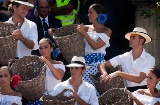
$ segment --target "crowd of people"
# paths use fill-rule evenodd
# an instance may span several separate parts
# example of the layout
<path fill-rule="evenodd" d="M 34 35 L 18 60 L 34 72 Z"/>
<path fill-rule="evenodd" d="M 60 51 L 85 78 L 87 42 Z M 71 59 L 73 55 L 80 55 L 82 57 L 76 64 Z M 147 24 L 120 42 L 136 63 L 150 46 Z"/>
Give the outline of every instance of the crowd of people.
<path fill-rule="evenodd" d="M 124 84 L 127 88 L 126 93 L 130 96 L 130 105 L 160 105 L 160 69 L 155 67 L 155 58 L 145 51 L 144 44 L 151 42 L 151 37 L 147 33 L 146 29 L 139 27 L 135 27 L 133 31 L 126 34 L 125 38 L 129 40 L 129 45 L 132 49 L 131 51 L 114 57 L 106 62 L 104 58 L 106 53 L 105 49 L 109 47 L 110 43 L 109 41 L 112 34 L 112 30 L 104 25 L 108 17 L 104 7 L 100 4 L 93 4 L 89 6 L 88 11 L 88 21 L 93 25 L 89 25 L 79 24 L 77 27 L 77 31 L 84 37 L 85 47 L 85 55 L 80 57 L 74 55 L 70 63 L 65 60 L 58 47 L 52 38 L 52 33 L 55 33 L 49 28 L 57 28 L 65 26 L 75 24 L 76 16 L 80 8 L 80 2 L 86 3 L 88 1 L 86 0 L 81 1 L 77 0 L 65 0 L 62 2 L 59 0 L 54 0 L 49 1 L 45 0 L 39 0 L 35 1 L 33 0 L 29 2 L 26 0 L 15 0 L 10 2 L 9 7 L 9 11 L 13 12 L 8 20 L 6 20 L 7 23 L 18 24 L 18 29 L 14 30 L 12 33 L 13 38 L 17 41 L 17 45 L 16 58 L 19 59 L 24 56 L 35 55 L 40 56 L 39 59 L 47 65 L 46 73 L 45 88 L 44 94 L 48 94 L 54 96 L 58 95 L 60 93 L 65 89 L 69 89 L 71 90 L 64 93 L 65 96 L 75 98 L 76 101 L 75 105 L 99 105 L 98 98 L 99 94 L 94 84 L 90 78 L 90 74 L 94 75 L 100 72 L 101 74 L 100 78 L 100 82 L 109 82 L 113 78 L 119 76 L 124 79 Z M 5 65 L 1 65 L 0 72 L 0 105 L 41 105 L 40 100 L 29 101 L 25 99 L 21 93 L 16 91 L 12 88 L 11 83 L 14 77 L 11 69 Z M 120 64 L 122 71 L 117 71 L 110 74 L 107 73 L 106 68 L 111 66 L 115 67 Z M 66 72 L 70 72 L 70 76 L 64 79 Z"/>

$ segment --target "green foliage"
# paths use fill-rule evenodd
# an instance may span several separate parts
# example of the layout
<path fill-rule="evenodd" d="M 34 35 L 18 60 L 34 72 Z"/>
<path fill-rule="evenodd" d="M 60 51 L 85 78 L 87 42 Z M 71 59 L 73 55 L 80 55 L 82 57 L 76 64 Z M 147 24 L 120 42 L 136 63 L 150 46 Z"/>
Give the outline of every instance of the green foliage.
<path fill-rule="evenodd" d="M 149 18 L 153 15 L 159 13 L 160 13 L 160 2 L 158 2 L 156 3 L 157 7 L 154 9 L 142 10 L 141 14 L 140 15 L 144 18 Z"/>

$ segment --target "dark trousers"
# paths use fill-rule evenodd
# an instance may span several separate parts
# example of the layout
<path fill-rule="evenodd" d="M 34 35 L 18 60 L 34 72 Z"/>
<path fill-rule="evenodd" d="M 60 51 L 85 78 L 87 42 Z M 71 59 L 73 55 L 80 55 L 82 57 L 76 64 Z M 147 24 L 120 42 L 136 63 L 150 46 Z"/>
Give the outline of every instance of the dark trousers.
<path fill-rule="evenodd" d="M 147 85 L 143 85 L 145 86 L 140 86 L 130 87 L 126 88 L 131 92 L 133 92 L 139 89 L 147 89 Z"/>

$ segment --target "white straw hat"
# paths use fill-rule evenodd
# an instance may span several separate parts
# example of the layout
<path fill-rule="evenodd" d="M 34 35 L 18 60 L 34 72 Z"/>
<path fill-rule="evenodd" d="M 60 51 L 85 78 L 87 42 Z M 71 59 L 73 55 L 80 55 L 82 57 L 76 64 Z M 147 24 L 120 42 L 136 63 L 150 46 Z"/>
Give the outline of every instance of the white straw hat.
<path fill-rule="evenodd" d="M 151 37 L 147 34 L 147 31 L 143 28 L 139 27 L 135 27 L 133 31 L 126 34 L 125 37 L 126 39 L 130 40 L 130 35 L 133 34 L 137 34 L 145 38 L 146 40 L 145 44 L 146 43 L 147 43 L 151 41 Z"/>
<path fill-rule="evenodd" d="M 90 67 L 85 65 L 85 61 L 84 57 L 80 57 L 74 56 L 72 59 L 70 64 L 65 66 L 68 67 L 85 67 L 87 68 Z"/>
<path fill-rule="evenodd" d="M 34 7 L 35 6 L 27 1 L 29 0 L 13 0 L 13 2 L 16 2 L 30 7 Z"/>

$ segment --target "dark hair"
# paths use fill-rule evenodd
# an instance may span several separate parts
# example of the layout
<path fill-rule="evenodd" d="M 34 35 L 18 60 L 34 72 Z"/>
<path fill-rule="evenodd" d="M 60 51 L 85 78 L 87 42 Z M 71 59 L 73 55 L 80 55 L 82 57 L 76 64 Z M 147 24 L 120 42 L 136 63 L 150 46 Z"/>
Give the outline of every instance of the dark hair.
<path fill-rule="evenodd" d="M 156 79 L 160 78 L 160 69 L 158 68 L 153 68 L 149 71 L 151 72 L 158 78 Z"/>
<path fill-rule="evenodd" d="M 86 67 L 82 67 L 81 66 L 82 70 L 86 69 Z"/>
<path fill-rule="evenodd" d="M 101 4 L 92 4 L 91 7 L 95 10 L 97 14 L 103 13 L 106 14 L 105 9 Z"/>
<path fill-rule="evenodd" d="M 10 67 L 6 66 L 2 66 L 0 69 L 1 71 L 3 69 L 8 70 L 8 71 L 10 75 L 11 78 L 13 75 L 13 73 Z"/>
<path fill-rule="evenodd" d="M 46 0 L 37 0 L 36 3 L 37 1 L 37 6 L 39 9 L 39 2 L 42 1 L 46 1 L 48 4 L 49 5 L 48 1 Z"/>
<path fill-rule="evenodd" d="M 12 1 L 12 3 L 11 1 L 8 7 L 8 10 L 12 12 L 13 14 L 14 12 L 13 8 L 14 4 L 17 8 L 20 6 L 20 3 Z"/>
<path fill-rule="evenodd" d="M 49 42 L 47 43 L 51 46 L 49 47 L 53 47 L 53 45 L 52 41 L 48 38 L 42 38 L 39 42 L 43 40 Z"/>
<path fill-rule="evenodd" d="M 139 35 L 139 39 L 144 39 L 143 46 L 145 44 L 146 40 L 143 36 Z"/>

